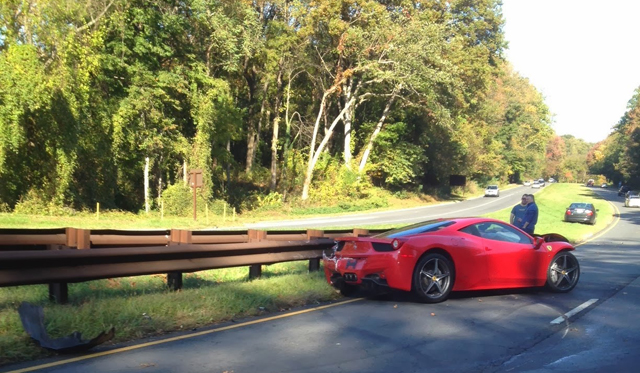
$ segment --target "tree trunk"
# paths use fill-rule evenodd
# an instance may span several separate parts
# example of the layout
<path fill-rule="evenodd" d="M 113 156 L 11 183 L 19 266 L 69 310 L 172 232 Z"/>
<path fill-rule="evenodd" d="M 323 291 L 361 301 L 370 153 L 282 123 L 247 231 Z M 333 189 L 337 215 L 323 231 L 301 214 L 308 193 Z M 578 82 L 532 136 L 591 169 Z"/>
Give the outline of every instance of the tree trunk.
<path fill-rule="evenodd" d="M 351 151 L 351 142 L 352 120 L 354 111 L 353 107 L 345 112 L 343 121 L 344 123 L 344 147 L 343 154 L 345 165 L 349 170 L 352 166 L 350 165 L 352 156 Z M 354 80 L 351 77 L 346 84 L 343 84 L 343 88 L 342 93 L 346 103 L 351 100 L 353 84 L 354 84 Z"/>
<path fill-rule="evenodd" d="M 250 119 L 248 131 L 247 136 L 247 151 L 245 172 L 249 173 L 252 169 L 257 147 L 259 144 L 259 135 L 262 125 L 262 121 L 267 100 L 267 95 L 269 82 L 265 81 L 263 88 L 263 93 L 261 105 L 258 122 L 258 128 L 255 127 L 255 122 L 253 118 Z"/>
<path fill-rule="evenodd" d="M 381 131 L 381 130 L 395 98 L 395 94 L 392 94 L 386 105 L 380 118 L 376 126 L 374 131 L 371 136 L 362 157 L 359 168 L 360 174 L 364 169 L 373 146 L 375 140 Z"/>
<path fill-rule="evenodd" d="M 315 143 L 319 125 L 320 119 L 324 113 L 319 112 L 316 122 L 310 146 L 309 160 L 306 171 L 301 199 L 304 200 L 308 199 L 309 195 L 310 184 L 312 180 L 313 171 L 321 153 L 331 137 L 336 124 L 343 119 L 345 112 L 350 109 L 355 100 L 352 98 L 350 101 L 346 102 L 344 107 L 328 128 L 326 128 L 326 133 L 317 150 L 315 150 Z M 323 96 L 320 108 L 321 111 L 324 111 L 325 102 L 329 92 L 326 92 Z"/>
<path fill-rule="evenodd" d="M 226 172 L 227 182 L 226 189 L 229 190 L 230 186 L 230 178 L 231 180 L 230 174 L 230 170 L 231 162 L 228 160 L 226 163 Z M 230 152 L 230 140 L 228 140 L 226 145 L 226 149 L 229 154 Z"/>
<path fill-rule="evenodd" d="M 145 210 L 148 215 L 150 209 L 149 202 L 149 165 L 150 161 L 149 157 L 145 157 L 144 176 L 144 190 Z"/>
<path fill-rule="evenodd" d="M 270 170 L 271 174 L 270 187 L 270 192 L 274 192 L 276 190 L 277 174 L 277 170 L 278 154 L 277 152 L 279 124 L 281 116 L 280 115 L 281 96 L 282 84 L 282 61 L 281 59 L 280 69 L 277 78 L 276 96 L 274 108 L 274 116 L 272 132 L 271 153 L 271 165 Z"/>
<path fill-rule="evenodd" d="M 188 183 L 188 178 L 187 163 L 186 158 L 183 162 L 183 181 L 185 185 Z"/>
<path fill-rule="evenodd" d="M 158 170 L 157 173 L 158 182 L 157 187 L 157 199 L 158 207 L 160 204 L 162 195 L 163 187 L 163 180 L 161 167 L 157 167 Z M 158 165 L 161 165 L 163 162 L 163 158 L 161 155 Z"/>

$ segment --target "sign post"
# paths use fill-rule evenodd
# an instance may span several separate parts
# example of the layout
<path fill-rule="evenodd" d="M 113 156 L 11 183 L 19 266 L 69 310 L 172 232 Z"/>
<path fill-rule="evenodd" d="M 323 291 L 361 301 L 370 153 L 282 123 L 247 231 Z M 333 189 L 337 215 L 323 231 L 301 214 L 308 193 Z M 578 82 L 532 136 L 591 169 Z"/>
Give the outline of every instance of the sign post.
<path fill-rule="evenodd" d="M 196 195 L 196 189 L 203 186 L 203 175 L 201 169 L 195 169 L 190 171 L 189 183 L 191 188 L 193 189 L 193 214 L 194 222 L 196 219 L 197 204 Z"/>

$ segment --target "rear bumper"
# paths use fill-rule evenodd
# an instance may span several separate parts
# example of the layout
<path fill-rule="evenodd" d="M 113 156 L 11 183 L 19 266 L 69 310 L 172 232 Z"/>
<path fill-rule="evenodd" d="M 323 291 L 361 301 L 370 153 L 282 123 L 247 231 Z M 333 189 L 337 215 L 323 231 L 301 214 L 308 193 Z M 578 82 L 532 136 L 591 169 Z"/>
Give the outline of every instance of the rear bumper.
<path fill-rule="evenodd" d="M 565 215 L 564 221 L 569 222 L 590 222 L 594 219 L 593 218 L 592 216 L 567 216 Z"/>
<path fill-rule="evenodd" d="M 325 275 L 327 282 L 338 289 L 344 284 L 366 287 L 387 287 L 405 290 L 410 289 L 410 283 L 411 269 L 406 279 L 402 274 L 401 263 L 407 259 L 401 259 L 399 262 L 396 257 L 397 251 L 387 255 L 373 256 L 357 258 L 340 258 L 336 257 L 323 259 Z"/>

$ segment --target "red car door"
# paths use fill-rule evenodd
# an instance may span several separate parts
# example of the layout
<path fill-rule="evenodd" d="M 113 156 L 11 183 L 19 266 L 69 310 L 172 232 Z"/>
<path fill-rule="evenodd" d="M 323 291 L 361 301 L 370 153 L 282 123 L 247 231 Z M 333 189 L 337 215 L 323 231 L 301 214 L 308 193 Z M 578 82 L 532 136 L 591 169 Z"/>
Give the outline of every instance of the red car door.
<path fill-rule="evenodd" d="M 528 286 L 536 285 L 536 274 L 544 258 L 540 250 L 535 250 L 533 240 L 529 236 L 506 224 L 492 222 L 478 224 L 485 247 L 487 266 L 492 287 L 497 288 L 506 288 Z"/>

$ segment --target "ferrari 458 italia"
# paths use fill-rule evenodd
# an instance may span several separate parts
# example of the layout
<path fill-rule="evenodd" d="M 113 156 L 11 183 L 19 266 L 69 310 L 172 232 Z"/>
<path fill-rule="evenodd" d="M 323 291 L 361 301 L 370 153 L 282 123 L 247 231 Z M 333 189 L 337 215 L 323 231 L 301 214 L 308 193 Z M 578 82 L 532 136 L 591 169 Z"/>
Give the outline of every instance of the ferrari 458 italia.
<path fill-rule="evenodd" d="M 432 220 L 389 231 L 370 237 L 344 237 L 336 239 L 336 245 L 324 255 L 323 262 L 327 281 L 347 296 L 359 287 L 372 285 L 413 292 L 422 302 L 435 303 L 446 300 L 452 291 L 462 291 L 546 286 L 552 292 L 569 292 L 579 283 L 580 267 L 575 256 L 570 252 L 575 249 L 562 235 L 554 234 L 533 237 L 513 226 L 498 220 L 483 218 L 457 218 Z"/>

